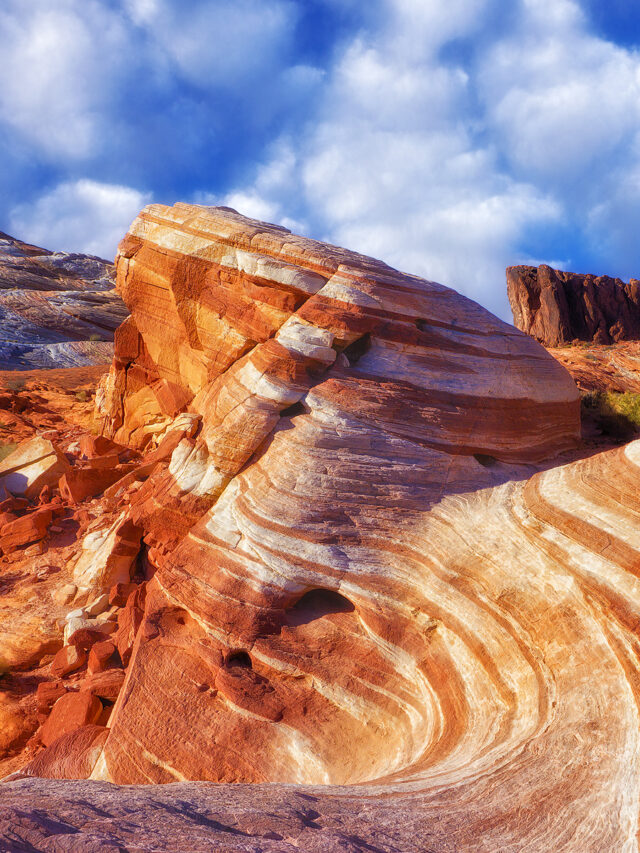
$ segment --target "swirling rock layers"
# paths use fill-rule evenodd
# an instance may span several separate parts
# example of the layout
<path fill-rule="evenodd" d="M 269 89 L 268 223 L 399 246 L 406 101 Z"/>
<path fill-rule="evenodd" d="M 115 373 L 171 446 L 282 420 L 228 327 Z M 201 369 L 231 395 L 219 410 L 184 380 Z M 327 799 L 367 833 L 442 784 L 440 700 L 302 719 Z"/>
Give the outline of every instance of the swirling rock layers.
<path fill-rule="evenodd" d="M 68 367 L 110 362 L 113 354 L 112 340 L 114 331 L 128 315 L 121 299 L 113 291 L 113 266 L 109 262 L 93 256 L 63 252 L 55 253 L 22 242 L 0 232 L 0 370 Z"/>
<path fill-rule="evenodd" d="M 578 432 L 578 394 L 570 378 L 534 343 L 447 288 L 397 272 L 371 259 L 310 241 L 228 211 L 179 206 L 147 208 L 133 225 L 117 259 L 118 285 L 132 316 L 116 337 L 116 358 L 101 404 L 106 429 L 115 439 L 146 443 L 154 433 L 138 417 L 142 398 L 159 428 L 185 406 L 203 418 L 199 436 L 176 447 L 167 473 L 145 485 L 136 501 L 136 523 L 147 526 L 146 542 L 157 571 L 147 587 L 145 618 L 95 776 L 121 782 L 165 782 L 193 778 L 227 781 L 361 782 L 395 775 L 421 762 L 460 752 L 454 764 L 465 769 L 477 744 L 493 741 L 495 721 L 467 729 L 465 718 L 473 704 L 452 667 L 456 630 L 440 639 L 448 610 L 426 591 L 433 543 L 418 533 L 446 496 L 488 488 L 514 469 L 574 446 Z M 161 508 L 198 499 L 203 503 L 187 529 L 167 535 L 156 522 Z M 504 693 L 477 675 L 478 702 L 507 702 L 537 682 L 527 669 L 527 686 Z"/>
<path fill-rule="evenodd" d="M 341 249 L 312 242 L 227 210 L 178 205 L 147 207 L 133 224 L 117 259 L 118 286 L 132 315 L 117 333 L 115 361 L 98 397 L 104 432 L 147 452 L 137 470 L 106 491 L 100 530 L 132 528 L 147 582 L 130 593 L 114 638 L 127 674 L 107 722 L 64 737 L 79 744 L 77 760 L 62 762 L 59 742 L 38 755 L 26 773 L 55 776 L 80 766 L 92 779 L 123 784 L 172 783 L 150 805 L 148 789 L 68 788 L 67 806 L 60 806 L 56 782 L 14 781 L 2 790 L 19 800 L 25 839 L 38 836 L 23 803 L 33 789 L 68 826 L 124 846 L 130 829 L 116 799 L 132 797 L 149 822 L 149 849 L 166 849 L 180 815 L 195 851 L 203 825 L 219 848 L 418 851 L 612 851 L 637 849 L 639 780 L 638 657 L 640 534 L 640 443 L 579 459 L 579 393 L 566 371 L 532 340 L 450 290 Z M 100 830 L 77 811 L 84 797 L 116 822 Z M 187 781 L 290 783 L 284 786 L 192 787 Z M 90 564 L 98 528 L 82 544 Z M 162 840 L 154 827 L 159 807 L 165 817 Z"/>
<path fill-rule="evenodd" d="M 42 810 L 95 850 L 106 840 L 124 845 L 135 836 L 142 849 L 171 849 L 188 832 L 190 849 L 240 849 L 249 842 L 270 849 L 349 850 L 418 851 L 612 851 L 637 849 L 639 775 L 638 654 L 640 535 L 640 441 L 625 447 L 470 493 L 448 495 L 416 523 L 386 534 L 368 553 L 368 571 L 344 572 L 340 588 L 348 600 L 315 595 L 291 610 L 281 630 L 246 646 L 253 670 L 237 648 L 225 668 L 211 652 L 212 622 L 202 620 L 203 607 L 179 610 L 154 578 L 154 595 L 103 752 L 93 767 L 164 781 L 218 769 L 275 779 L 273 738 L 290 754 L 276 754 L 277 771 L 291 782 L 295 765 L 285 736 L 292 729 L 299 733 L 295 769 L 306 785 L 291 787 L 169 785 L 160 792 L 24 781 L 4 785 L 0 819 L 18 821 L 20 836 L 36 842 L 46 828 Z M 337 774 L 370 771 L 369 784 L 318 787 L 321 772 Z M 42 754 L 32 772 L 54 776 L 62 755 L 58 745 L 47 762 Z"/>

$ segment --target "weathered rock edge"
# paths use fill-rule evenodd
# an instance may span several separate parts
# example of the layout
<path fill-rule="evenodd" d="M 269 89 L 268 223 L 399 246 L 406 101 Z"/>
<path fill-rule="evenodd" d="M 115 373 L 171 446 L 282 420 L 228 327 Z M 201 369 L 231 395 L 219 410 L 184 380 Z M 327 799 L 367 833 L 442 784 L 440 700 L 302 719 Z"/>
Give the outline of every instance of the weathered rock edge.
<path fill-rule="evenodd" d="M 628 284 L 617 278 L 561 271 L 553 269 L 547 265 L 538 266 L 514 266 L 506 268 L 507 289 L 515 326 L 548 347 L 558 347 L 576 340 L 605 345 L 615 342 L 640 339 L 640 282 L 632 278 Z"/>

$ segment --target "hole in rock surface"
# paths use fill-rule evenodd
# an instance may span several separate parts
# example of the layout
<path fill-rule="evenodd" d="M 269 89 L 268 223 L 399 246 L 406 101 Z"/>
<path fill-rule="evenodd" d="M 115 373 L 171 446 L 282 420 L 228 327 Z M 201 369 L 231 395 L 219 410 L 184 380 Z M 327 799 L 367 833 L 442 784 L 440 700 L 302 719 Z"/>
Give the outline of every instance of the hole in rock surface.
<path fill-rule="evenodd" d="M 484 467 L 486 468 L 490 468 L 496 465 L 498 461 L 494 456 L 486 454 L 477 453 L 473 455 L 476 461 Z"/>
<path fill-rule="evenodd" d="M 354 612 L 355 607 L 348 599 L 336 591 L 320 588 L 311 590 L 304 594 L 287 612 L 287 624 L 295 626 L 305 624 L 330 614 Z"/>
<path fill-rule="evenodd" d="M 304 414 L 306 411 L 305 407 L 302 402 L 297 402 L 284 409 L 280 412 L 281 417 L 293 417 L 297 415 Z"/>
<path fill-rule="evenodd" d="M 226 667 L 239 667 L 252 669 L 252 662 L 248 652 L 241 650 L 236 650 L 229 654 L 226 660 Z"/>
<path fill-rule="evenodd" d="M 426 321 L 421 319 L 417 319 L 415 322 L 416 327 L 417 327 L 419 331 L 425 332 L 429 331 L 429 325 Z"/>
<path fill-rule="evenodd" d="M 371 346 L 371 333 L 367 333 L 354 341 L 343 350 L 344 355 L 346 356 L 351 366 L 358 362 L 369 350 Z"/>

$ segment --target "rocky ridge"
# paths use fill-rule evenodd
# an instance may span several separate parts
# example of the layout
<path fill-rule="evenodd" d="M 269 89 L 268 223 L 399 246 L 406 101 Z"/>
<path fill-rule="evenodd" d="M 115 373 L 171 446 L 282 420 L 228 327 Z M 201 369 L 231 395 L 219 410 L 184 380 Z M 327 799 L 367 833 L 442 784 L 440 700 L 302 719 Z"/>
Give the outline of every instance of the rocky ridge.
<path fill-rule="evenodd" d="M 615 278 L 555 270 L 547 265 L 535 266 L 515 266 L 507 268 L 507 289 L 515 326 L 535 338 L 547 347 L 560 347 L 576 340 L 605 345 L 615 342 L 640 339 L 640 282 L 632 278 L 628 284 Z"/>
<path fill-rule="evenodd" d="M 98 257 L 60 252 L 56 253 L 23 242 L 0 232 L 0 370 L 68 367 L 109 362 L 113 353 L 113 332 L 127 316 L 126 309 L 114 290 L 113 265 Z"/>
<path fill-rule="evenodd" d="M 30 710 L 32 738 L 26 726 L 5 745 L 5 771 L 21 767 L 18 779 L 3 784 L 0 826 L 17 849 L 168 849 L 185 830 L 195 851 L 214 841 L 220 850 L 635 850 L 638 821 L 637 619 L 639 442 L 597 453 L 580 445 L 579 392 L 567 372 L 535 342 L 447 288 L 396 271 L 369 258 L 302 238 L 224 209 L 152 205 L 135 220 L 117 258 L 118 287 L 132 315 L 116 333 L 114 362 L 96 397 L 101 437 L 50 430 L 25 442 L 0 465 L 0 481 L 7 490 L 0 538 L 13 537 L 0 563 L 6 611 L 0 646 L 8 670 L 0 713 L 18 727 Z M 241 783 L 286 782 L 290 787 L 188 785 L 190 779 Z M 162 788 L 113 789 L 103 783 L 175 783 Z M 58 780 L 89 777 L 101 784 Z"/>

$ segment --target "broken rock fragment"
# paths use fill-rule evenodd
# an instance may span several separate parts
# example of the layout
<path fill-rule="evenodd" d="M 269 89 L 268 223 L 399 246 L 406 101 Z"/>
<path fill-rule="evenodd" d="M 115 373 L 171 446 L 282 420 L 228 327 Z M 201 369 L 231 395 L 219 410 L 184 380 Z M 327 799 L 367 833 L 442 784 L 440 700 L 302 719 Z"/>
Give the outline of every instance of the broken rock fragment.
<path fill-rule="evenodd" d="M 45 746 L 49 746 L 58 738 L 83 726 L 95 723 L 102 712 L 102 704 L 96 696 L 88 692 L 71 692 L 64 695 L 54 704 L 50 714 L 40 731 L 40 739 Z"/>
<path fill-rule="evenodd" d="M 49 440 L 36 436 L 23 442 L 0 463 L 0 484 L 10 495 L 36 498 L 44 487 L 57 485 L 59 478 L 70 470 L 70 466 L 63 454 Z"/>

